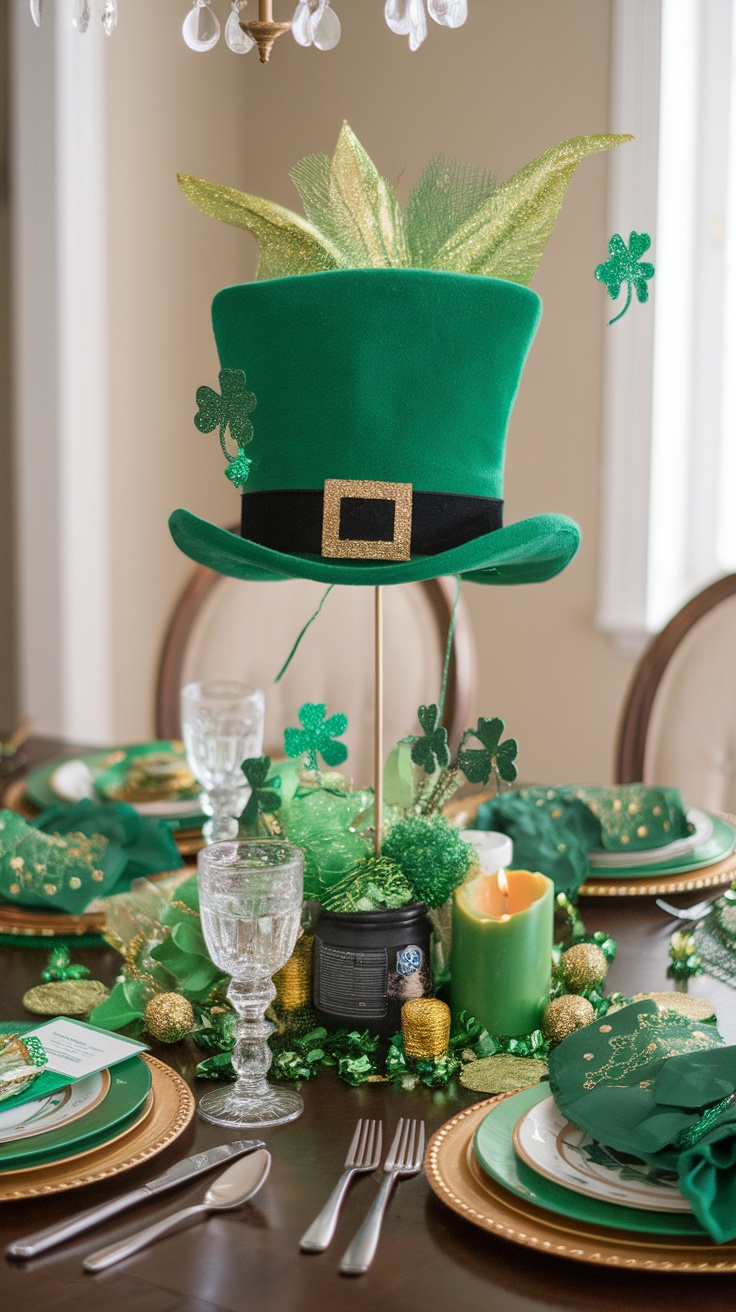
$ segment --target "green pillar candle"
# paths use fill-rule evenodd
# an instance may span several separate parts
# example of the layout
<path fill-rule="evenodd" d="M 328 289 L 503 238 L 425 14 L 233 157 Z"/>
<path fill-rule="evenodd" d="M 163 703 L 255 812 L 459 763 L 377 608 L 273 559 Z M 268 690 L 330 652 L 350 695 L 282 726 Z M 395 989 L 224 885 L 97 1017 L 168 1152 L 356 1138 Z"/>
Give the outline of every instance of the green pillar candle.
<path fill-rule="evenodd" d="M 474 1016 L 494 1035 L 516 1036 L 540 1027 L 549 996 L 553 939 L 554 883 L 543 874 L 517 870 L 480 875 L 457 889 L 453 899 L 452 923 L 451 986 L 452 1011 L 456 1017 L 462 1010 Z M 502 890 L 504 874 L 508 885 L 507 896 Z"/>

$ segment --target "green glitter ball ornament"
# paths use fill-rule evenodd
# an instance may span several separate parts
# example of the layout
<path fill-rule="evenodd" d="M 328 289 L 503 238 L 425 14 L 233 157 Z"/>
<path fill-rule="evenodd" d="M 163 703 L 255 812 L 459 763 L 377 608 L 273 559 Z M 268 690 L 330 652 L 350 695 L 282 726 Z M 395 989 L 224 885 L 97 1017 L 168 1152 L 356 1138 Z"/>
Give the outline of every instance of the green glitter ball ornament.
<path fill-rule="evenodd" d="M 170 1044 L 181 1041 L 194 1029 L 195 1021 L 194 1013 L 190 1002 L 175 991 L 156 995 L 150 999 L 145 1008 L 143 1019 L 145 1028 L 152 1037 L 162 1043 Z"/>
<path fill-rule="evenodd" d="M 444 904 L 467 874 L 473 855 L 473 850 L 460 836 L 459 831 L 451 827 L 442 816 L 424 817 L 418 816 L 400 820 L 389 828 L 383 843 L 382 855 L 389 858 L 400 866 L 410 885 L 416 898 L 430 908 L 436 908 Z"/>
<path fill-rule="evenodd" d="M 599 987 L 607 974 L 608 962 L 601 948 L 592 943 L 580 943 L 572 946 L 563 953 L 560 964 L 560 976 L 569 993 L 580 994 L 587 990 Z"/>
<path fill-rule="evenodd" d="M 591 1023 L 595 1018 L 594 1008 L 588 1000 L 573 994 L 561 996 L 551 1001 L 545 1010 L 542 1025 L 542 1031 L 551 1044 L 556 1045 L 571 1034 Z"/>

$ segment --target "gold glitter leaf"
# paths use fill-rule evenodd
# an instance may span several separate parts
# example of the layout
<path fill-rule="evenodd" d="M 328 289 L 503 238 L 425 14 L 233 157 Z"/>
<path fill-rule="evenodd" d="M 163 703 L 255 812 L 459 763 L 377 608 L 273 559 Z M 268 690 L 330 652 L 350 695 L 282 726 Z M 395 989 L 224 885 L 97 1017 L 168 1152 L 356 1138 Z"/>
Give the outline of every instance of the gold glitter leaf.
<path fill-rule="evenodd" d="M 381 176 L 370 158 L 347 123 L 343 123 L 330 169 L 329 190 L 329 222 L 333 232 L 339 235 L 339 246 L 349 256 L 351 267 L 405 267 L 409 265 L 402 211 L 396 199 L 391 183 Z"/>
<path fill-rule="evenodd" d="M 445 243 L 432 262 L 432 268 L 448 271 L 486 275 L 527 285 L 531 281 L 550 235 L 568 185 L 579 162 L 588 155 L 609 149 L 632 139 L 629 135 L 599 134 L 573 138 L 554 146 L 500 186 Z"/>
<path fill-rule="evenodd" d="M 208 216 L 252 232 L 259 244 L 259 261 L 257 275 L 258 279 L 326 271 L 345 266 L 346 262 L 336 247 L 304 218 L 272 202 L 181 173 L 177 179 L 185 195 Z"/>

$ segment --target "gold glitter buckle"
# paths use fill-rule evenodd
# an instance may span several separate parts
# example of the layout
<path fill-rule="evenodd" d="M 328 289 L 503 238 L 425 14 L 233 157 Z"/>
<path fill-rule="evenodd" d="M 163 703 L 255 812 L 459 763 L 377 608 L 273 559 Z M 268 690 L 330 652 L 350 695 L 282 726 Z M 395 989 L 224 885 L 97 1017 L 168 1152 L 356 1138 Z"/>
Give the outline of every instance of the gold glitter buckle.
<path fill-rule="evenodd" d="M 412 484 L 357 480 L 327 479 L 324 484 L 324 494 L 322 536 L 322 556 L 335 558 L 353 558 L 409 561 L 412 524 Z M 340 537 L 341 512 L 342 502 L 346 497 L 361 500 L 385 500 L 394 502 L 394 530 L 392 539 L 378 540 L 350 539 Z"/>

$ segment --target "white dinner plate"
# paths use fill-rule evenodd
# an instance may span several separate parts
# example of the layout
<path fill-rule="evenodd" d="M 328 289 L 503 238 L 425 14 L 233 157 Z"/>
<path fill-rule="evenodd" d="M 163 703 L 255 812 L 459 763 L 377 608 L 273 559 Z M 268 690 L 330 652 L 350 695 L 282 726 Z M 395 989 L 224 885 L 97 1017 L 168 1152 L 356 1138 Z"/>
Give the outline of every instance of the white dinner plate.
<path fill-rule="evenodd" d="M 514 1129 L 513 1142 L 517 1155 L 537 1173 L 572 1191 L 589 1197 L 640 1209 L 673 1212 L 690 1212 L 690 1205 L 678 1191 L 676 1175 L 656 1170 L 640 1161 L 599 1144 L 565 1118 L 551 1096 L 533 1107 L 522 1116 Z"/>
<path fill-rule="evenodd" d="M 79 1080 L 39 1099 L 33 1100 L 12 1108 L 3 1110 L 0 1102 L 0 1143 L 15 1141 L 43 1134 L 50 1130 L 59 1128 L 88 1113 L 102 1101 L 110 1086 L 109 1071 L 105 1070 Z"/>
<path fill-rule="evenodd" d="M 686 813 L 688 821 L 695 826 L 694 832 L 684 838 L 676 840 L 669 844 L 647 850 L 627 851 L 594 851 L 587 854 L 591 869 L 600 869 L 636 867 L 662 863 L 673 858 L 685 855 L 709 840 L 713 832 L 713 820 L 707 813 L 697 808 L 691 808 Z"/>
<path fill-rule="evenodd" d="M 74 759 L 63 762 L 49 777 L 49 787 L 62 800 L 69 803 L 76 803 L 85 799 L 97 801 L 101 800 L 95 792 L 93 775 L 88 765 L 83 760 Z M 190 798 L 171 802 L 155 801 L 131 804 L 140 815 L 163 819 L 200 815 L 200 805 L 198 799 Z"/>

